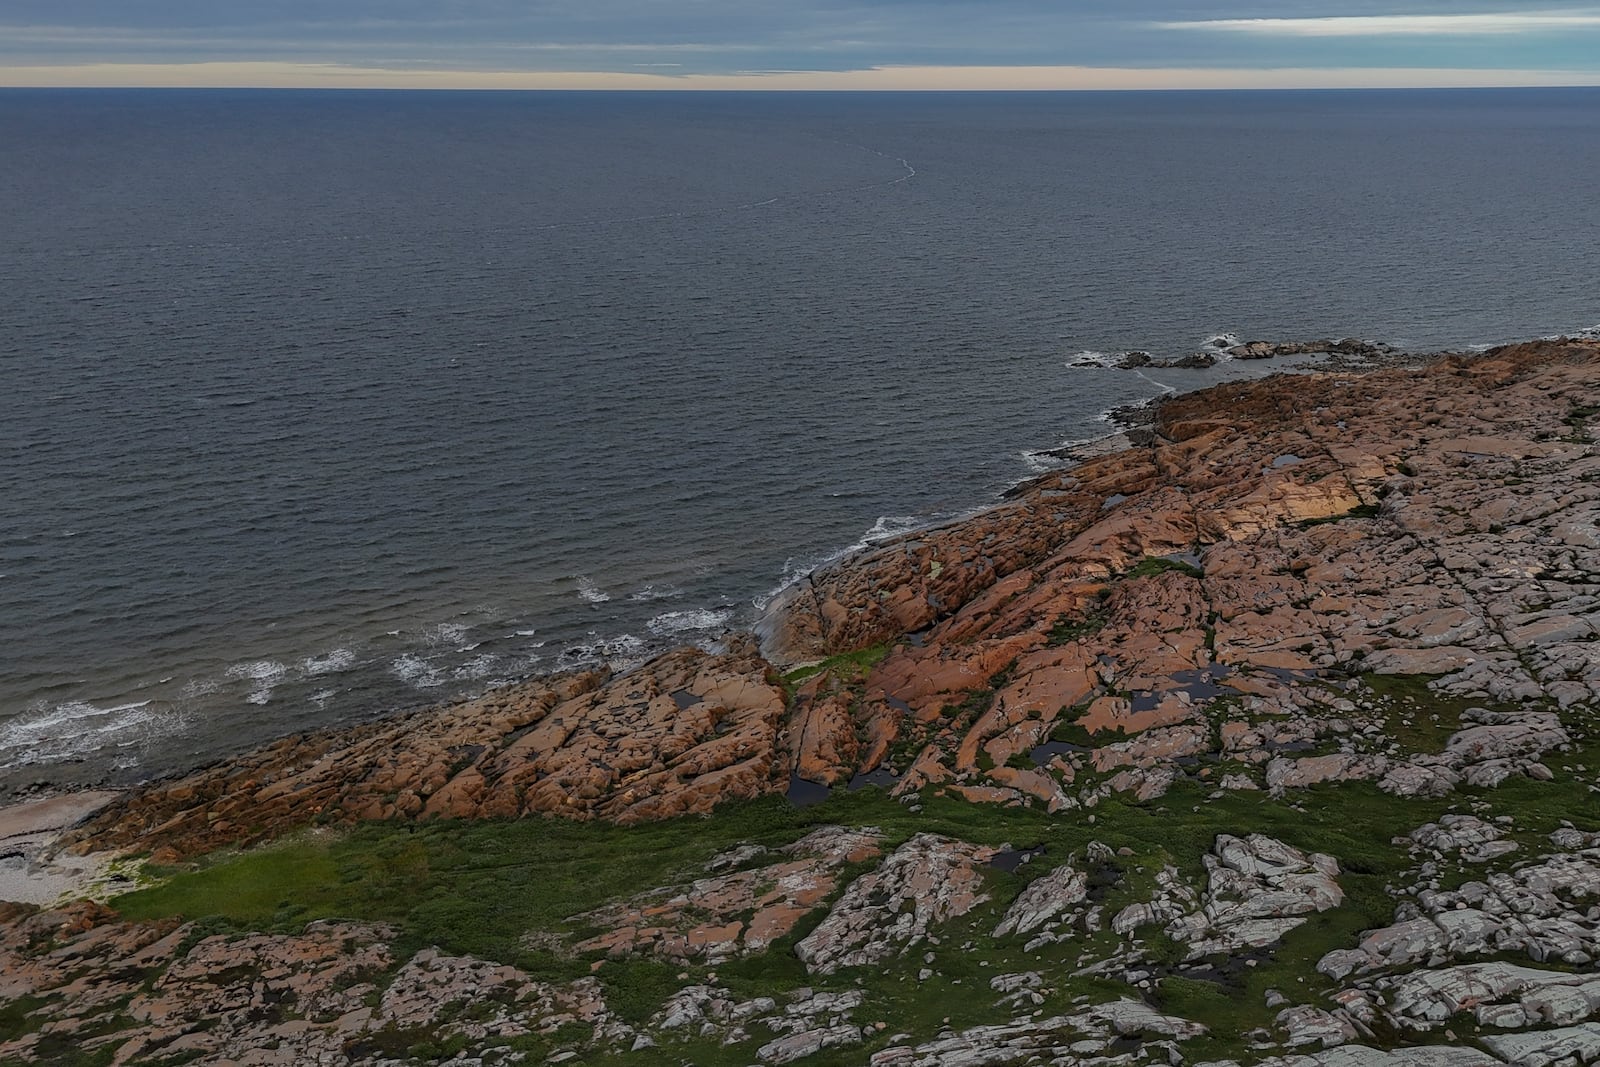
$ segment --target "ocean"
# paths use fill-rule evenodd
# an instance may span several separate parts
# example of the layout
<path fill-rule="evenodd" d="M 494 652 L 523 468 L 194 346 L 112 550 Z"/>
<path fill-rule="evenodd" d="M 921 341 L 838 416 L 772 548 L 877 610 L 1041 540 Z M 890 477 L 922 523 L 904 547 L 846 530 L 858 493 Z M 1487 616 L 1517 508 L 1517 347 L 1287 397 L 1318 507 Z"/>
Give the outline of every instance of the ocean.
<path fill-rule="evenodd" d="M 0 90 L 0 706 L 0 793 L 167 774 L 283 734 L 449 699 L 534 673 L 604 661 L 624 666 L 663 648 L 749 626 L 781 584 L 854 545 L 976 509 L 1050 461 L 1041 451 L 1104 434 L 1107 409 L 1274 366 L 1226 361 L 1212 370 L 1126 372 L 1098 366 L 1092 354 L 1134 349 L 1181 357 L 1218 335 L 1279 340 L 1355 335 L 1423 352 L 1594 328 L 1600 321 L 1600 89 L 1485 91 L 1016 94 L 668 94 Z"/>

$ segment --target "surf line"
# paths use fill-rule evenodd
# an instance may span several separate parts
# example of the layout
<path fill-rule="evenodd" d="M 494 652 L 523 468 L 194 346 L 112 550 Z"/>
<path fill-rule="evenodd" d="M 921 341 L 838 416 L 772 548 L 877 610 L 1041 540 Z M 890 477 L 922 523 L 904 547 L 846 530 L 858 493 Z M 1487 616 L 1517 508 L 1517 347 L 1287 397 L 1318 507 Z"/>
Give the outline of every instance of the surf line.
<path fill-rule="evenodd" d="M 1134 373 L 1140 378 L 1152 385 L 1162 390 L 1163 395 L 1174 394 L 1180 392 L 1177 388 L 1155 380 L 1147 375 L 1141 370 L 1135 369 Z"/>

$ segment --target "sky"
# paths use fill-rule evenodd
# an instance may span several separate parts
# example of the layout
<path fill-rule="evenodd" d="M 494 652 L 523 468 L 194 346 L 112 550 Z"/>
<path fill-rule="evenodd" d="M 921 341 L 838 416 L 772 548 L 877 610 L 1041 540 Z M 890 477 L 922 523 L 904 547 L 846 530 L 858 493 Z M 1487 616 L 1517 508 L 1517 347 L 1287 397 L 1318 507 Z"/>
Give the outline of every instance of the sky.
<path fill-rule="evenodd" d="M 874 89 L 1092 89 L 1600 85 L 1600 4 L 1499 0 L 849 0 L 0 0 L 0 86 L 115 85 L 493 88 Z"/>

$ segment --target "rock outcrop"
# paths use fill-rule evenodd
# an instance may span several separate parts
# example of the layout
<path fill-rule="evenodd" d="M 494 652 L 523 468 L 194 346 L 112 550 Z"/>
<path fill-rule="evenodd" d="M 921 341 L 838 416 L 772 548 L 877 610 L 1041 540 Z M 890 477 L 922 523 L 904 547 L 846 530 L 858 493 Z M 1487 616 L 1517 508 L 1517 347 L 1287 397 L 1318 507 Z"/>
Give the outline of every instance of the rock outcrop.
<path fill-rule="evenodd" d="M 844 864 L 865 862 L 880 855 L 878 832 L 825 826 L 782 850 L 783 857 L 774 863 L 697 880 L 689 886 L 658 891 L 644 898 L 577 916 L 573 922 L 600 927 L 606 931 L 577 944 L 577 950 L 603 952 L 613 956 L 649 954 L 683 963 L 693 960 L 714 963 L 762 950 L 789 933 L 802 918 L 830 897 L 836 887 L 839 870 Z M 764 856 L 766 850 L 755 850 L 749 857 Z"/>
<path fill-rule="evenodd" d="M 877 870 L 852 882 L 821 924 L 796 945 L 796 953 L 812 974 L 829 974 L 842 967 L 872 964 L 907 950 L 929 938 L 932 926 L 966 914 L 986 899 L 980 867 L 998 851 L 927 834 L 917 835 L 886 858 Z"/>
<path fill-rule="evenodd" d="M 814 790 L 853 788 L 864 771 L 889 790 L 806 812 L 752 804 L 747 822 L 678 824 L 696 846 L 654 889 L 625 878 L 564 908 L 457 910 L 442 870 L 407 862 L 433 895 L 352 894 L 354 919 L 313 922 L 129 921 L 102 903 L 0 906 L 0 1061 L 326 1063 L 800 1063 L 812 1057 L 890 1067 L 1178 1067 L 1210 1057 L 1210 1067 L 1580 1067 L 1600 1057 L 1600 480 L 1589 421 L 1600 416 L 1600 343 L 1562 341 L 1513 346 L 1407 373 L 1346 371 L 1224 386 L 1164 402 L 1145 442 L 1036 479 L 989 513 L 876 548 L 803 581 L 769 620 L 767 655 L 745 638 L 718 654 L 681 649 L 626 675 L 565 674 L 348 730 L 301 736 L 113 801 L 67 835 L 80 851 L 149 850 L 163 864 L 279 836 L 310 823 L 389 822 L 367 833 L 419 842 L 412 819 L 556 817 L 638 824 L 783 792 L 797 778 Z M 71 865 L 48 868 L 54 835 L 108 800 L 100 796 L 0 818 L 1 863 L 27 868 L 41 903 Z M 508 860 L 526 884 L 476 877 L 466 884 L 537 894 L 619 859 L 601 848 L 570 867 L 538 851 Z M 773 664 L 842 654 L 809 677 L 780 675 Z M 540 929 L 484 930 L 502 914 L 542 914 Z"/>
<path fill-rule="evenodd" d="M 748 639 L 717 655 L 682 649 L 617 679 L 594 673 L 545 678 L 458 705 L 288 740 L 117 802 L 78 836 L 86 846 L 159 850 L 169 860 L 223 845 L 260 840 L 309 821 L 548 814 L 634 822 L 707 811 L 719 803 L 784 790 L 791 776 L 828 786 L 889 766 L 906 795 L 929 787 L 977 801 L 1041 805 L 1055 813 L 1090 807 L 1114 792 L 1147 801 L 1226 762 L 1228 787 L 1291 790 L 1339 780 L 1371 780 L 1399 795 L 1432 795 L 1550 773 L 1542 759 L 1570 739 L 1559 712 L 1599 694 L 1600 461 L 1589 437 L 1600 343 L 1538 342 L 1441 360 L 1421 371 L 1333 372 L 1228 384 L 1162 402 L 1147 442 L 1038 478 L 979 516 L 903 537 L 814 573 L 786 592 L 764 625 L 766 655 L 790 663 L 884 644 L 887 654 L 863 677 L 842 681 L 824 670 L 789 699 L 768 662 Z M 1419 676 L 1435 694 L 1477 702 L 1432 744 L 1419 746 L 1396 698 L 1362 679 Z"/>
<path fill-rule="evenodd" d="M 559 985 L 540 982 L 511 967 L 424 949 L 396 968 L 393 930 L 373 924 L 314 922 L 298 935 L 198 936 L 191 926 L 118 924 L 89 907 L 35 914 L 7 930 L 17 937 L 0 945 L 0 998 L 49 1013 L 50 1024 L 15 1040 L 0 1040 L 0 1060 L 17 1063 L 52 1059 L 64 1041 L 82 1057 L 113 1051 L 112 1062 L 134 1064 L 196 1059 L 210 1062 L 378 1064 L 397 1033 L 440 1042 L 459 1037 L 468 1043 L 554 1033 L 565 1026 L 622 1036 L 593 978 Z"/>
<path fill-rule="evenodd" d="M 1339 872 L 1337 861 L 1327 855 L 1308 855 L 1262 834 L 1251 834 L 1241 838 L 1221 834 L 1204 860 L 1209 882 L 1199 910 L 1174 921 L 1167 928 L 1168 935 L 1189 945 L 1191 958 L 1270 945 L 1305 922 L 1305 916 L 1338 907 L 1345 897 L 1335 878 Z"/>
<path fill-rule="evenodd" d="M 278 835 L 313 820 L 340 824 L 363 819 L 511 817 L 540 814 L 631 823 L 711 810 L 718 803 L 779 791 L 785 778 L 776 762 L 785 697 L 752 642 L 745 640 L 719 656 L 684 648 L 617 679 L 596 673 L 557 676 L 491 692 L 480 699 L 348 729 L 294 737 L 170 783 L 163 783 L 111 805 L 74 836 L 81 846 L 157 849 L 168 859 Z"/>
<path fill-rule="evenodd" d="M 1440 361 L 1422 371 L 1321 374 L 1226 385 L 1162 402 L 1151 442 L 1038 478 L 991 512 L 873 549 L 811 576 L 790 592 L 768 625 L 767 650 L 781 659 L 807 659 L 889 641 L 888 653 L 862 682 L 812 717 L 839 737 L 865 725 L 894 744 L 812 746 L 805 762 L 809 779 L 834 782 L 881 764 L 891 748 L 917 755 L 896 765 L 902 794 L 938 788 L 971 800 L 1043 805 L 1055 812 L 1092 806 L 1113 791 L 1148 800 L 1222 762 L 1246 765 L 1226 775 L 1231 788 L 1300 789 L 1327 782 L 1370 779 L 1396 795 L 1435 795 L 1549 773 L 1542 759 L 1570 741 L 1559 708 L 1597 699 L 1600 580 L 1600 462 L 1589 436 L 1600 344 L 1545 341 Z M 1406 700 L 1369 679 L 1416 678 L 1438 697 L 1478 702 L 1448 724 L 1411 724 Z"/>

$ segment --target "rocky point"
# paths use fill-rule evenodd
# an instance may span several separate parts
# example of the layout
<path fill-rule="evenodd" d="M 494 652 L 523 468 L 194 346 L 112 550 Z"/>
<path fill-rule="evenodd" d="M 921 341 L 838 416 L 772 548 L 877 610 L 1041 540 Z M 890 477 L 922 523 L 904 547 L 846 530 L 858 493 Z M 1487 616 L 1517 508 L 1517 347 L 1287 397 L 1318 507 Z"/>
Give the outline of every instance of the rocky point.
<path fill-rule="evenodd" d="M 680 649 L 621 676 L 592 671 L 537 679 L 463 703 L 290 739 L 127 795 L 53 800 L 0 818 L 16 902 L 0 906 L 0 1063 L 299 1063 L 872 1064 L 881 1067 L 1198 1064 L 1220 1067 L 1543 1067 L 1600 1061 L 1600 464 L 1590 426 L 1600 415 L 1600 344 L 1546 340 L 1404 369 L 1354 367 L 1229 384 L 1161 402 L 1140 442 L 1037 478 L 982 514 L 877 546 L 808 576 L 781 598 L 756 638 L 734 636 L 719 653 Z M 1375 362 L 1380 348 L 1341 341 L 1317 349 Z M 1310 352 L 1262 343 L 1240 358 Z"/>

